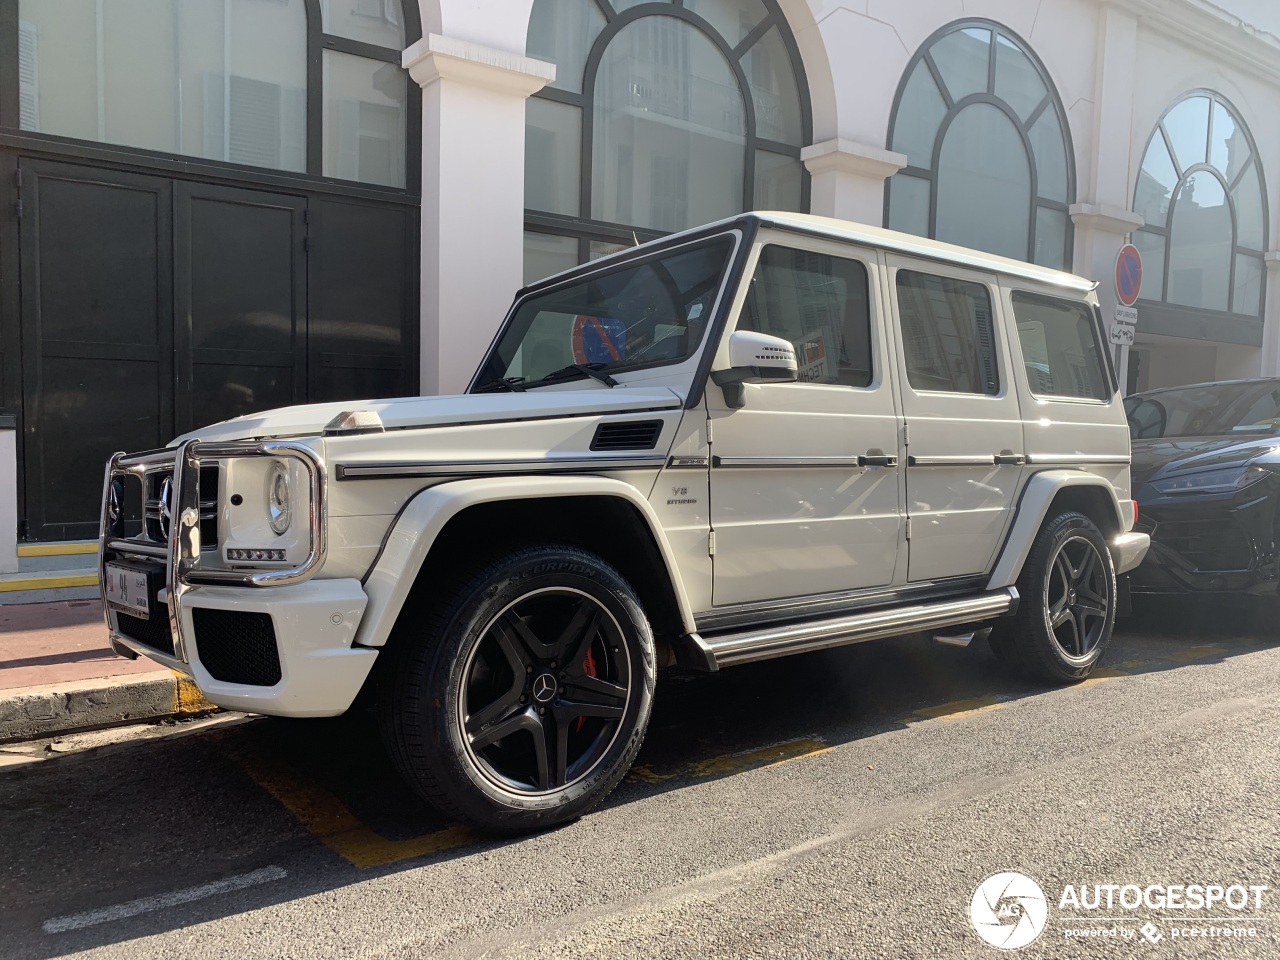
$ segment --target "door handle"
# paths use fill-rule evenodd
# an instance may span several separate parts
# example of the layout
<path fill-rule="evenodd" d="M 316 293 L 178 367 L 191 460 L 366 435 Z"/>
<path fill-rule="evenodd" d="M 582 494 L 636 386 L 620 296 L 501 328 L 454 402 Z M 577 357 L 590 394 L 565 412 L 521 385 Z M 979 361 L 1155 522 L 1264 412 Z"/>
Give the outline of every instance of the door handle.
<path fill-rule="evenodd" d="M 881 450 L 873 448 L 863 455 L 858 458 L 859 466 L 868 467 L 896 467 L 898 464 L 898 459 L 896 455 L 886 455 Z"/>
<path fill-rule="evenodd" d="M 1027 459 L 1025 455 L 1020 454 L 1016 454 L 1009 450 L 1003 450 L 999 454 L 995 455 L 994 460 L 997 465 L 1025 465 Z"/>

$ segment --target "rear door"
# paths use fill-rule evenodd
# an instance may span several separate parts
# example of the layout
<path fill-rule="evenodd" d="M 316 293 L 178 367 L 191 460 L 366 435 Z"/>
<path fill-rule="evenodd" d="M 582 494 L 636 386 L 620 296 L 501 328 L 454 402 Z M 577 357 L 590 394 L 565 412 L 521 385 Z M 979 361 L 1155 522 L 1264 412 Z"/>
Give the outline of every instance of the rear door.
<path fill-rule="evenodd" d="M 897 358 L 907 436 L 906 488 L 908 524 L 908 581 L 916 583 L 983 574 L 989 569 L 1008 528 L 1025 464 L 1024 436 L 1017 391 L 1010 375 L 1009 349 L 995 315 L 1000 289 L 995 275 L 931 262 L 893 256 L 887 258 L 889 287 L 897 321 L 894 327 L 900 342 Z"/>

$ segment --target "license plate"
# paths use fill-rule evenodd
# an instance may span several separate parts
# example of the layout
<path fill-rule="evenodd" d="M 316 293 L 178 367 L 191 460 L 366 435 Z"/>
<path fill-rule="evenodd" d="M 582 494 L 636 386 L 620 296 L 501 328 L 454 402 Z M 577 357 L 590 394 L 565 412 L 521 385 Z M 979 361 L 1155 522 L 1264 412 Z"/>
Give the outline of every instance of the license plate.
<path fill-rule="evenodd" d="M 105 567 L 106 598 L 109 604 L 114 608 L 145 618 L 149 617 L 149 595 L 148 578 L 145 572 L 109 563 Z"/>

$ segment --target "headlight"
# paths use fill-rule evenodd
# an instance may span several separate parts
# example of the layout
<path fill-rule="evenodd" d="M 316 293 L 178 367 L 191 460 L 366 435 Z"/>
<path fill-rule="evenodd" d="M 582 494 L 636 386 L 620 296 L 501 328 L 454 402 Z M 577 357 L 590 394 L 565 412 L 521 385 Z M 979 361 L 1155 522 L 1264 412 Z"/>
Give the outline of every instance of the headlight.
<path fill-rule="evenodd" d="M 1234 467 L 1184 475 L 1152 482 L 1155 489 L 1166 494 L 1195 493 L 1228 493 L 1245 488 L 1263 479 L 1271 471 L 1259 466 Z"/>
<path fill-rule="evenodd" d="M 269 526 L 276 535 L 283 535 L 289 528 L 291 520 L 291 500 L 288 469 L 285 464 L 277 462 L 272 465 L 267 478 L 267 501 Z"/>

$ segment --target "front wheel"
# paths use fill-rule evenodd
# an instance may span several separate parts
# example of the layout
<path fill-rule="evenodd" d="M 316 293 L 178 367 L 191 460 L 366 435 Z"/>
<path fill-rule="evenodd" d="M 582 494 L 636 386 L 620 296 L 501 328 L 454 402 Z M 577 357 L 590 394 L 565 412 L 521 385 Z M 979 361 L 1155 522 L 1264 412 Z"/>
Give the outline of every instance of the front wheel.
<path fill-rule="evenodd" d="M 639 749 L 649 716 L 655 681 L 653 640 L 648 622 L 631 588 L 618 572 L 599 557 L 572 546 L 549 546 L 517 550 L 460 580 L 449 596 L 419 620 L 403 614 L 393 641 L 399 648 L 382 696 L 383 729 L 399 770 L 419 793 L 451 817 L 488 832 L 515 833 L 545 828 L 577 818 L 603 799 L 627 771 Z"/>
<path fill-rule="evenodd" d="M 1057 515 L 1042 525 L 1017 583 L 1021 600 L 1017 615 L 997 624 L 989 639 L 996 656 L 1030 677 L 1053 682 L 1075 682 L 1086 678 L 1102 656 L 1111 638 L 1115 618 L 1117 590 L 1113 563 L 1103 535 L 1088 516 L 1074 512 Z"/>

